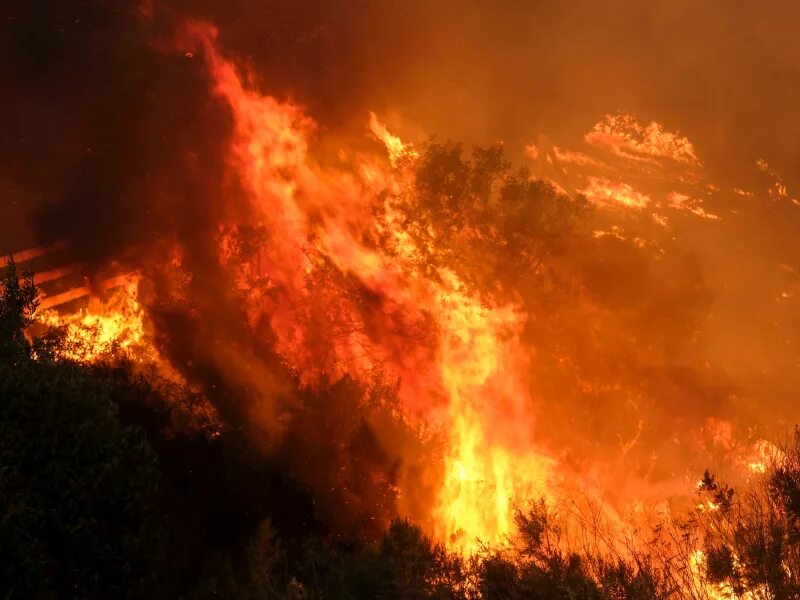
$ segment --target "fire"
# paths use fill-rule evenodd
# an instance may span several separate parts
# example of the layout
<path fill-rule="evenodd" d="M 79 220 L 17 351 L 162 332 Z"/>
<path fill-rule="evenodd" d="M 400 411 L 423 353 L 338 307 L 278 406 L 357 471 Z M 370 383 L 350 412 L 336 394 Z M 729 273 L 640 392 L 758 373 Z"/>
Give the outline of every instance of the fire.
<path fill-rule="evenodd" d="M 686 596 L 730 598 L 732 591 L 708 585 L 720 558 L 710 532 L 730 522 L 730 498 L 709 492 L 711 474 L 700 483 L 701 500 L 690 496 L 698 467 L 720 465 L 738 500 L 749 490 L 774 488 L 776 468 L 797 466 L 795 456 L 761 439 L 798 418 L 791 398 L 799 380 L 797 323 L 800 282 L 792 218 L 800 201 L 795 195 L 786 140 L 744 124 L 729 131 L 728 120 L 759 114 L 751 104 L 716 111 L 729 81 L 711 87 L 710 102 L 678 102 L 691 86 L 619 86 L 632 69 L 661 60 L 621 58 L 614 84 L 585 100 L 572 80 L 604 72 L 588 62 L 575 69 L 502 51 L 503 65 L 481 64 L 480 75 L 455 93 L 448 73 L 403 71 L 410 53 L 398 52 L 394 71 L 377 70 L 368 46 L 378 38 L 392 56 L 407 45 L 361 18 L 339 29 L 319 13 L 302 36 L 286 32 L 296 19 L 279 11 L 279 29 L 263 52 L 243 60 L 233 54 L 253 44 L 234 14 L 218 22 L 232 54 L 219 43 L 215 25 L 186 19 L 187 3 L 141 1 L 137 13 L 123 11 L 110 21 L 125 23 L 125 50 L 96 73 L 130 75 L 102 87 L 127 94 L 131 111 L 56 113 L 65 138 L 45 152 L 33 152 L 36 144 L 49 142 L 47 131 L 17 139 L 24 152 L 4 170 L 12 203 L 25 196 L 31 227 L 37 246 L 16 254 L 41 285 L 38 319 L 29 334 L 58 329 L 61 344 L 31 343 L 34 360 L 47 361 L 49 349 L 100 374 L 118 357 L 139 376 L 152 366 L 154 384 L 173 376 L 219 409 L 232 428 L 312 494 L 321 528 L 363 544 L 375 541 L 393 516 L 408 517 L 434 539 L 466 557 L 482 557 L 484 545 L 513 552 L 516 510 L 535 498 L 555 507 L 576 506 L 585 495 L 611 537 L 639 528 L 652 507 L 692 533 L 669 546 L 681 561 Z M 496 84 L 526 63 L 545 65 L 544 92 L 518 111 Z M 431 22 L 432 46 L 448 46 L 444 66 L 468 64 L 471 50 Z M 453 141 L 417 143 L 426 127 L 465 136 L 467 144 L 502 134 L 506 144 L 468 149 Z M 352 114 L 347 107 L 372 101 L 422 121 L 398 126 L 381 111 Z M 595 113 L 598 103 L 610 99 L 653 111 L 649 115 Z M 359 502 L 353 522 L 375 517 L 370 528 L 338 523 L 340 508 L 356 506 L 345 493 Z M 13 90 L 15 103 L 51 88 L 33 78 Z M 556 26 L 541 47 L 570 48 L 571 38 Z M 312 460 L 295 448 L 322 421 Z M 27 170 L 28 155 L 52 163 L 53 178 L 38 181 L 43 165 Z M 758 161 L 743 133 L 773 144 Z M 363 426 L 369 443 L 351 447 L 351 420 Z M 58 94 L 82 89 L 60 80 L 70 69 L 55 69 Z M 315 55 L 333 44 L 337 70 Z M 116 146 L 131 141 L 138 160 L 126 161 Z M 501 22 L 484 40 L 503 49 Z M 625 553 L 621 534 L 602 548 Z M 694 76 L 682 59 L 664 68 Z M 574 518 L 570 528 L 599 526 L 591 519 Z M 358 462 L 361 453 L 379 455 L 374 464 Z M 364 47 L 351 28 L 370 32 Z M 526 148 L 527 156 L 507 156 L 508 148 Z M 335 81 L 347 81 L 351 90 L 329 89 Z M 448 123 L 448 110 L 469 122 Z M 137 275 L 118 275 L 121 263 Z M 481 114 L 500 106 L 504 115 Z M 286 97 L 310 102 L 307 109 Z"/>
<path fill-rule="evenodd" d="M 693 580 L 689 590 L 694 593 L 690 597 L 708 598 L 710 600 L 758 600 L 770 597 L 764 586 L 757 586 L 753 589 L 749 589 L 739 593 L 728 584 L 707 582 L 704 571 L 707 560 L 706 552 L 698 548 L 689 556 L 689 564 L 691 575 Z M 734 556 L 734 563 L 739 565 L 739 558 Z"/>
<path fill-rule="evenodd" d="M 528 436 L 531 426 L 527 405 L 529 399 L 521 372 L 527 358 L 517 340 L 524 316 L 514 306 L 488 305 L 449 269 L 419 263 L 426 248 L 404 231 L 396 209 L 397 198 L 411 182 L 400 158 L 413 161 L 420 155 L 370 114 L 370 130 L 386 147 L 393 170 L 365 158 L 348 171 L 334 172 L 315 164 L 309 154 L 309 140 L 315 125 L 293 105 L 281 103 L 246 86 L 236 68 L 215 49 L 214 31 L 196 23 L 188 29 L 202 43 L 217 94 L 229 104 L 236 121 L 230 167 L 248 191 L 253 217 L 266 229 L 271 243 L 260 250 L 260 273 L 276 291 L 260 308 L 270 316 L 278 350 L 288 363 L 309 379 L 314 373 L 362 378 L 378 367 L 399 381 L 399 399 L 407 417 L 431 424 L 448 438 L 444 458 L 444 479 L 431 515 L 415 515 L 422 521 L 434 520 L 433 535 L 468 554 L 480 543 L 497 543 L 512 534 L 514 503 L 545 487 L 551 462 L 536 452 Z M 334 300 L 320 307 L 331 330 L 326 341 L 333 360 L 320 359 L 308 310 L 320 302 L 308 285 L 332 267 L 379 301 L 379 312 L 366 311 L 355 301 Z M 413 340 L 413 352 L 406 337 L 407 326 L 429 328 L 428 344 Z M 387 240 L 384 246 L 365 243 L 370 238 Z M 383 201 L 378 198 L 381 190 L 390 192 Z"/>
<path fill-rule="evenodd" d="M 64 337 L 62 352 L 64 358 L 80 362 L 91 363 L 113 352 L 119 352 L 127 358 L 140 361 L 148 355 L 152 358 L 154 354 L 147 341 L 144 325 L 145 313 L 137 298 L 138 282 L 137 278 L 130 278 L 122 288 L 115 290 L 108 302 L 101 306 L 91 306 L 73 313 L 62 314 L 54 309 L 45 310 L 40 313 L 39 320 L 45 327 L 62 330 Z"/>
<path fill-rule="evenodd" d="M 245 193 L 246 203 L 221 218 L 218 251 L 222 265 L 240 271 L 235 280 L 253 322 L 268 319 L 276 352 L 305 385 L 348 376 L 365 383 L 378 370 L 396 382 L 403 419 L 433 429 L 444 437 L 439 484 L 426 514 L 408 515 L 428 525 L 431 536 L 468 557 L 485 545 L 501 545 L 514 535 L 514 510 L 531 498 L 552 500 L 561 465 L 533 440 L 533 401 L 527 379 L 532 352 L 520 340 L 528 316 L 517 303 L 497 300 L 468 284 L 453 268 L 427 260 L 439 241 L 432 230 L 419 237 L 408 231 L 401 207 L 414 183 L 414 164 L 422 155 L 369 112 L 368 130 L 384 145 L 388 158 L 339 153 L 346 165 L 335 169 L 320 164 L 312 153 L 316 124 L 298 107 L 263 94 L 250 82 L 254 80 L 218 51 L 214 27 L 194 21 L 186 26 L 180 41 L 183 50 L 206 61 L 213 93 L 230 109 L 234 121 L 226 162 L 230 180 Z M 66 359 L 92 363 L 115 350 L 136 361 L 160 359 L 146 331 L 145 312 L 138 300 L 137 279 L 131 279 L 105 305 L 66 315 L 48 309 L 40 316 L 44 325 L 64 329 Z M 608 118 L 585 137 L 587 142 L 626 159 L 649 162 L 665 159 L 692 167 L 700 165 L 691 143 L 654 122 L 642 127 L 629 117 Z M 610 161 L 551 146 L 549 161 L 596 173 L 584 176 L 582 193 L 601 207 L 643 212 L 653 204 L 651 196 L 619 178 Z M 707 219 L 717 219 L 692 196 L 672 193 L 667 206 Z M 613 225 L 593 232 L 593 238 L 611 237 L 644 248 L 646 241 Z M 238 254 L 242 224 L 256 233 L 246 257 Z M 88 287 L 67 291 L 65 296 L 48 300 L 54 305 L 90 294 Z M 704 514 L 715 513 L 719 507 L 710 501 L 698 507 Z M 651 218 L 666 228 L 666 218 L 654 213 Z M 750 468 L 755 473 L 766 468 L 753 459 Z M 59 277 L 72 265 L 46 276 Z M 694 557 L 696 567 L 702 563 L 702 553 Z"/>
<path fill-rule="evenodd" d="M 677 210 L 686 210 L 699 217 L 712 220 L 718 220 L 719 216 L 705 210 L 701 205 L 701 201 L 688 195 L 677 192 L 671 192 L 667 198 L 669 206 Z"/>
<path fill-rule="evenodd" d="M 667 131 L 663 125 L 657 122 L 651 122 L 646 125 L 639 124 L 633 115 L 627 114 L 607 115 L 585 136 L 586 141 L 593 145 L 605 148 L 620 156 L 641 161 L 649 161 L 664 158 L 689 165 L 699 165 L 699 161 L 693 144 L 685 137 L 673 132 Z"/>
<path fill-rule="evenodd" d="M 390 160 L 394 166 L 404 157 L 411 159 L 418 158 L 418 153 L 409 145 L 404 143 L 400 138 L 389 131 L 384 124 L 380 122 L 376 114 L 370 111 L 370 118 L 369 125 L 372 132 L 385 146 L 389 155 Z"/>
<path fill-rule="evenodd" d="M 514 362 L 515 330 L 521 321 L 513 309 L 490 311 L 460 292 L 455 281 L 453 291 L 441 297 L 444 325 L 440 344 L 442 379 L 448 393 L 451 425 L 451 448 L 445 463 L 445 479 L 439 501 L 438 537 L 456 544 L 467 553 L 476 550 L 481 542 L 490 543 L 503 540 L 512 533 L 514 502 L 531 496 L 549 477 L 550 461 L 528 449 L 515 452 L 490 439 L 486 426 L 516 425 L 523 432 L 527 427 L 524 410 L 526 394 L 514 371 L 503 367 Z M 498 415 L 494 406 L 508 407 L 506 415 Z M 503 423 L 502 418 L 515 420 Z M 506 330 L 505 340 L 500 334 Z"/>
<path fill-rule="evenodd" d="M 650 197 L 647 195 L 634 189 L 630 184 L 620 181 L 615 181 L 603 178 L 593 177 L 589 177 L 587 187 L 580 191 L 588 198 L 599 204 L 611 207 L 618 207 L 634 209 L 644 209 L 650 202 Z"/>

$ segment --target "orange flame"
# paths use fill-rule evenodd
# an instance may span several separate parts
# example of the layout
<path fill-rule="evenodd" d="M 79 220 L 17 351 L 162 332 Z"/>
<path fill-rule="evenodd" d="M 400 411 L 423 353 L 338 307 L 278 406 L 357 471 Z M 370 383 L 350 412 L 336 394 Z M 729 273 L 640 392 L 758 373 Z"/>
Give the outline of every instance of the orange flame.
<path fill-rule="evenodd" d="M 406 144 L 397 136 L 392 134 L 383 123 L 381 123 L 375 113 L 370 112 L 370 119 L 369 124 L 371 132 L 384 144 L 388 152 L 392 165 L 396 165 L 402 158 L 406 157 L 412 160 L 418 158 L 418 154 L 411 145 Z"/>
<path fill-rule="evenodd" d="M 137 299 L 137 279 L 129 278 L 125 286 L 114 293 L 108 304 L 99 310 L 87 309 L 70 314 L 61 314 L 54 310 L 43 310 L 39 316 L 39 321 L 48 327 L 60 329 L 64 331 L 63 357 L 80 362 L 91 363 L 112 352 L 119 351 L 128 358 L 139 360 L 144 356 L 154 357 L 155 353 L 147 342 L 144 330 L 144 311 Z"/>
<path fill-rule="evenodd" d="M 268 229 L 271 244 L 261 252 L 261 274 L 273 284 L 276 293 L 262 305 L 271 319 L 278 350 L 299 373 L 362 376 L 378 367 L 399 381 L 399 399 L 408 419 L 420 419 L 444 431 L 449 441 L 444 458 L 444 479 L 431 515 L 413 515 L 421 521 L 433 520 L 435 537 L 471 553 L 479 542 L 494 543 L 513 533 L 513 503 L 545 485 L 551 463 L 532 449 L 527 390 L 521 375 L 526 358 L 517 339 L 523 316 L 512 306 L 487 306 L 448 269 L 419 265 L 420 246 L 402 228 L 395 211 L 395 196 L 411 176 L 405 171 L 389 171 L 365 158 L 349 172 L 335 172 L 318 167 L 309 155 L 309 137 L 315 126 L 297 107 L 279 102 L 246 86 L 236 68 L 215 49 L 213 31 L 194 23 L 190 28 L 203 46 L 217 94 L 228 103 L 236 119 L 230 166 L 247 189 L 255 218 Z M 353 278 L 377 303 L 369 311 L 340 299 L 323 309 L 326 323 L 334 332 L 325 340 L 333 360 L 323 362 L 308 307 L 319 303 L 307 283 L 330 264 L 343 276 Z M 370 129 L 386 146 L 392 165 L 419 157 L 415 150 L 390 132 L 371 113 Z M 407 328 L 428 322 L 434 343 L 407 342 Z M 372 236 L 388 239 L 388 249 L 364 242 Z M 379 191 L 391 192 L 381 201 Z M 347 328 L 336 327 L 344 319 Z"/>
<path fill-rule="evenodd" d="M 694 146 L 687 138 L 666 130 L 662 124 L 655 122 L 644 125 L 639 124 L 634 116 L 629 114 L 607 115 L 584 137 L 589 144 L 606 148 L 616 154 L 633 160 L 646 161 L 663 158 L 690 165 L 700 165 Z"/>
<path fill-rule="evenodd" d="M 589 199 L 599 204 L 611 207 L 618 207 L 636 209 L 644 209 L 650 202 L 650 197 L 643 193 L 637 191 L 629 184 L 619 181 L 614 181 L 602 178 L 593 177 L 589 177 L 587 187 L 580 191 Z"/>

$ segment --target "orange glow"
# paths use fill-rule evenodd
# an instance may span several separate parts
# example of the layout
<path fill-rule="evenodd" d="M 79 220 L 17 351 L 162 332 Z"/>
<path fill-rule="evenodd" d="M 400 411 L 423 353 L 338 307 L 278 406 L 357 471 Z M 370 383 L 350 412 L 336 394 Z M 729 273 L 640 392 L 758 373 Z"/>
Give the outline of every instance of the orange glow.
<path fill-rule="evenodd" d="M 43 310 L 39 316 L 40 322 L 49 327 L 63 330 L 65 342 L 63 348 L 63 357 L 80 362 L 91 363 L 114 352 L 119 352 L 127 358 L 140 361 L 144 358 L 155 359 L 155 353 L 148 345 L 144 330 L 144 312 L 137 300 L 137 280 L 129 277 L 125 285 L 113 293 L 109 301 L 98 310 L 84 309 L 72 314 L 63 315 L 53 310 Z"/>
<path fill-rule="evenodd" d="M 448 441 L 444 456 L 444 478 L 432 513 L 415 517 L 433 523 L 434 536 L 469 554 L 479 542 L 498 543 L 513 533 L 514 503 L 546 490 L 551 461 L 537 452 L 530 436 L 531 425 L 523 373 L 527 357 L 517 340 L 523 317 L 514 306 L 487 306 L 451 271 L 419 264 L 420 242 L 406 234 L 397 218 L 392 194 L 376 205 L 376 192 L 383 189 L 400 194 L 410 175 L 404 170 L 389 170 L 366 159 L 345 173 L 321 169 L 308 155 L 309 137 L 315 125 L 294 106 L 278 102 L 245 86 L 236 68 L 218 53 L 213 42 L 214 32 L 195 23 L 189 28 L 203 44 L 217 93 L 231 106 L 236 122 L 230 165 L 246 186 L 253 212 L 270 233 L 270 252 L 262 252 L 261 271 L 279 291 L 275 299 L 267 300 L 280 354 L 309 381 L 322 373 L 364 378 L 378 367 L 400 382 L 399 399 L 408 419 L 429 424 L 446 435 Z M 333 360 L 322 362 L 313 345 L 313 333 L 303 327 L 303 315 L 314 302 L 305 281 L 315 276 L 325 263 L 352 277 L 382 301 L 386 321 L 362 315 L 356 307 L 337 300 L 333 324 L 344 318 L 351 325 L 326 340 Z M 419 157 L 416 151 L 387 130 L 372 113 L 369 122 L 372 133 L 385 144 L 392 165 Z M 432 344 L 410 350 L 401 324 L 431 321 Z M 387 238 L 391 255 L 363 243 L 364 230 Z M 307 247 L 326 262 L 310 258 Z"/>
<path fill-rule="evenodd" d="M 14 259 L 19 263 L 23 263 L 36 258 L 65 249 L 68 246 L 63 242 L 57 242 L 47 246 L 32 248 L 14 253 Z"/>
<path fill-rule="evenodd" d="M 668 194 L 668 203 L 671 208 L 688 211 L 697 216 L 705 219 L 718 220 L 719 216 L 715 214 L 707 212 L 701 205 L 701 201 L 688 195 L 675 192 Z"/>
<path fill-rule="evenodd" d="M 64 267 L 57 268 L 42 272 L 36 274 L 36 282 L 38 285 L 63 278 L 68 275 L 79 271 L 82 265 L 78 264 L 72 264 Z"/>
<path fill-rule="evenodd" d="M 664 158 L 690 165 L 700 165 L 694 146 L 687 138 L 666 130 L 662 124 L 654 122 L 642 126 L 632 114 L 622 114 L 620 115 L 608 115 L 585 136 L 586 141 L 593 145 L 605 148 L 622 157 L 643 161 Z"/>
<path fill-rule="evenodd" d="M 384 144 L 388 152 L 390 160 L 394 166 L 403 158 L 406 157 L 412 159 L 418 158 L 418 153 L 410 145 L 406 144 L 398 137 L 392 134 L 378 118 L 375 113 L 369 112 L 370 119 L 369 124 L 371 132 Z"/>
<path fill-rule="evenodd" d="M 634 209 L 643 209 L 649 204 L 651 200 L 649 196 L 636 190 L 629 184 L 619 181 L 614 181 L 602 178 L 590 177 L 588 181 L 588 186 L 580 191 L 592 201 L 604 206 Z"/>

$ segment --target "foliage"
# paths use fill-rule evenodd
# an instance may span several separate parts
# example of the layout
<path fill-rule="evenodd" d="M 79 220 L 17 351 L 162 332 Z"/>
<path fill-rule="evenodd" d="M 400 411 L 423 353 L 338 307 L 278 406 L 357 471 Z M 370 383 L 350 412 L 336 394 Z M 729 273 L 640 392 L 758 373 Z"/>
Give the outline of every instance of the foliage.
<path fill-rule="evenodd" d="M 543 502 L 517 513 L 517 535 L 507 546 L 487 548 L 468 560 L 429 540 L 417 526 L 402 520 L 387 521 L 394 512 L 391 460 L 372 439 L 369 425 L 357 407 L 365 391 L 348 380 L 315 389 L 298 390 L 304 409 L 298 409 L 296 428 L 274 452 L 283 462 L 273 462 L 238 429 L 209 430 L 180 426 L 198 398 L 138 374 L 123 362 L 85 366 L 59 358 L 57 335 L 35 340 L 25 336 L 39 303 L 31 274 L 19 279 L 12 261 L 3 273 L 0 300 L 0 590 L 5 597 L 145 597 L 277 599 L 537 599 L 642 600 L 683 597 L 703 598 L 716 589 L 738 598 L 756 590 L 762 598 L 800 598 L 800 430 L 758 482 L 735 491 L 706 472 L 698 489 L 704 508 L 684 530 L 683 558 L 666 557 L 660 564 L 638 550 L 620 554 L 587 548 L 571 549 L 562 537 L 559 520 Z M 428 152 L 418 184 L 428 197 L 421 210 L 457 229 L 471 227 L 454 197 L 467 191 L 473 202 L 489 204 L 522 195 L 530 200 L 533 183 L 507 172 L 499 151 L 476 152 L 471 162 L 464 161 L 457 146 L 442 146 Z M 346 477 L 332 471 L 298 476 L 295 456 L 324 447 L 320 440 L 329 438 L 336 450 L 353 463 Z M 372 402 L 383 405 L 392 392 L 376 385 Z M 696 548 L 703 548 L 700 572 L 686 561 Z M 501 220 L 488 227 L 486 237 L 504 226 Z M 472 241 L 475 251 L 485 241 L 480 234 Z M 313 483 L 311 490 L 298 483 L 299 479 Z"/>
<path fill-rule="evenodd" d="M 468 159 L 461 144 L 431 140 L 414 166 L 414 185 L 401 196 L 398 207 L 402 229 L 415 240 L 415 246 L 421 250 L 418 259 L 421 266 L 430 270 L 445 267 L 454 271 L 464 281 L 482 291 L 490 290 L 496 293 L 513 289 L 521 278 L 534 272 L 546 256 L 557 250 L 567 234 L 581 222 L 591 208 L 583 195 L 573 199 L 559 192 L 549 183 L 534 179 L 527 169 L 512 170 L 500 145 L 485 148 L 475 147 Z"/>
<path fill-rule="evenodd" d="M 5 268 L 0 276 L 0 334 L 0 358 L 7 361 L 16 359 L 29 354 L 30 346 L 25 336 L 25 330 L 33 321 L 35 312 L 38 306 L 38 292 L 34 283 L 32 272 L 26 271 L 20 281 L 13 258 L 9 257 Z"/>
<path fill-rule="evenodd" d="M 543 501 L 532 505 L 525 511 L 519 511 L 516 518 L 518 534 L 513 547 L 508 550 L 490 552 L 477 563 L 481 598 L 486 599 L 539 599 L 543 600 L 567 598 L 600 600 L 627 599 L 657 599 L 669 597 L 668 587 L 660 573 L 648 561 L 609 557 L 584 549 L 580 551 L 570 550 L 562 538 L 558 520 Z"/>
<path fill-rule="evenodd" d="M 0 587 L 4 597 L 84 597 L 101 595 L 138 596 L 147 585 L 160 532 L 158 514 L 154 504 L 157 479 L 154 456 L 140 432 L 120 425 L 110 382 L 75 364 L 34 358 L 23 331 L 32 321 L 37 304 L 36 289 L 29 274 L 19 284 L 12 261 L 3 274 L 3 294 L 0 300 L 0 342 L 3 352 L 0 364 Z"/>
<path fill-rule="evenodd" d="M 747 487 L 741 494 L 726 485 L 720 485 L 707 471 L 698 491 L 706 503 L 710 502 L 714 509 L 703 511 L 701 520 L 706 555 L 705 573 L 710 581 L 726 587 L 737 594 L 759 589 L 764 597 L 779 599 L 797 598 L 800 594 L 800 454 L 800 430 L 795 430 L 794 436 L 782 453 L 767 469 L 761 482 Z"/>

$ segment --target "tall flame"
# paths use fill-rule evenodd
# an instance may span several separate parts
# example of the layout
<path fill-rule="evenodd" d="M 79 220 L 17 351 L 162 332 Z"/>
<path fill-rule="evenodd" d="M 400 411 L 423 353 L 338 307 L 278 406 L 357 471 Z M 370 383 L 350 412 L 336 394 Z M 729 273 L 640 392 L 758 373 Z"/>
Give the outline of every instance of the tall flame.
<path fill-rule="evenodd" d="M 531 449 L 527 386 L 521 374 L 527 358 L 517 339 L 524 316 L 513 306 L 487 305 L 449 269 L 418 264 L 422 242 L 408 236 L 397 217 L 396 200 L 413 176 L 399 158 L 417 159 L 418 154 L 371 115 L 370 130 L 387 147 L 391 169 L 378 160 L 362 159 L 347 172 L 327 170 L 314 163 L 308 152 L 313 123 L 292 105 L 278 102 L 245 85 L 239 71 L 215 49 L 213 29 L 194 23 L 188 30 L 202 43 L 217 94 L 230 106 L 235 119 L 230 168 L 245 185 L 256 221 L 267 230 L 270 242 L 261 254 L 261 275 L 270 280 L 275 292 L 263 304 L 277 338 L 277 349 L 298 372 L 361 377 L 378 367 L 399 381 L 399 399 L 408 419 L 420 419 L 437 427 L 447 436 L 443 481 L 431 515 L 413 515 L 433 524 L 434 536 L 469 553 L 481 542 L 496 543 L 512 533 L 514 502 L 544 485 L 550 462 Z M 321 308 L 333 330 L 325 342 L 335 360 L 321 363 L 309 307 L 319 303 L 307 284 L 329 264 L 343 277 L 353 279 L 373 300 L 368 309 L 341 300 Z M 408 342 L 408 329 L 417 326 L 433 334 Z M 337 329 L 335 324 L 345 319 L 349 327 Z M 383 245 L 369 242 L 379 238 L 387 240 Z M 379 191 L 390 192 L 382 201 Z"/>

